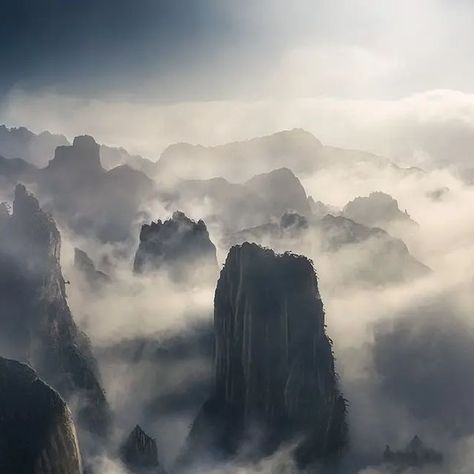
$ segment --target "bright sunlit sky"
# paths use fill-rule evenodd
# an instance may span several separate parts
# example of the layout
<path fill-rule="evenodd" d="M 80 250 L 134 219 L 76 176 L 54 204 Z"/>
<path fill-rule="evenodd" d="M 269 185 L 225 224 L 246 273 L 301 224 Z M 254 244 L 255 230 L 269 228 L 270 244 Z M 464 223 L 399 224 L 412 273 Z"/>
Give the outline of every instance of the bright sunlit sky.
<path fill-rule="evenodd" d="M 426 113 L 426 107 L 444 116 L 454 107 L 457 121 L 459 113 L 471 123 L 474 80 L 474 63 L 470 58 L 474 37 L 474 2 L 467 0 L 239 0 L 2 0 L 0 39 L 1 74 L 0 79 L 0 120 L 10 125 L 26 125 L 36 131 L 48 128 L 69 135 L 86 132 L 112 144 L 123 144 L 135 151 L 154 156 L 170 141 L 185 140 L 212 144 L 298 126 L 307 128 L 321 138 L 341 145 L 370 148 L 376 152 L 391 153 L 389 149 L 364 136 L 367 129 L 384 120 L 397 120 L 400 115 Z"/>

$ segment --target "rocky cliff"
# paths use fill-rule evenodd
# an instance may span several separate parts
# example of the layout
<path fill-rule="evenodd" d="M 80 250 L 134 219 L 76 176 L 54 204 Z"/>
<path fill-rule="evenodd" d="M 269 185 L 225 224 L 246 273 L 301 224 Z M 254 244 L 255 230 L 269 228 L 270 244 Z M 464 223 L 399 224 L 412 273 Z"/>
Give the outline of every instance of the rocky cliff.
<path fill-rule="evenodd" d="M 204 221 L 200 220 L 196 222 L 188 218 L 183 212 L 175 211 L 171 218 L 165 221 L 160 220 L 142 226 L 140 234 L 140 244 L 135 256 L 134 269 L 135 273 L 144 273 L 160 269 L 168 272 L 173 279 L 180 281 L 187 279 L 195 273 L 200 279 L 217 278 L 217 266 L 216 249 L 210 238 Z"/>
<path fill-rule="evenodd" d="M 131 472 L 139 474 L 163 474 L 164 472 L 159 463 L 157 447 L 155 440 L 146 434 L 138 424 L 132 431 L 123 445 L 121 449 L 121 458 L 124 463 Z"/>
<path fill-rule="evenodd" d="M 16 361 L 0 358 L 0 472 L 7 474 L 82 474 L 80 455 L 74 425 L 67 405 L 54 390 L 39 379 L 35 372 L 29 367 Z"/>
<path fill-rule="evenodd" d="M 0 349 L 2 355 L 29 362 L 47 382 L 53 386 L 67 400 L 74 400 L 73 406 L 80 428 L 102 436 L 106 435 L 108 423 L 108 406 L 100 384 L 96 366 L 87 337 L 77 329 L 67 303 L 65 285 L 60 264 L 60 235 L 53 220 L 41 209 L 36 198 L 27 192 L 24 186 L 17 185 L 11 215 L 5 209 L 0 214 L 0 297 L 2 304 L 0 315 Z"/>
<path fill-rule="evenodd" d="M 233 456 L 244 450 L 252 456 L 259 456 L 270 453 L 287 440 L 298 442 L 294 454 L 301 466 L 338 452 L 346 442 L 345 402 L 338 388 L 330 339 L 325 334 L 324 311 L 319 294 L 316 275 L 310 261 L 304 257 L 291 254 L 276 255 L 273 251 L 254 244 L 245 243 L 230 250 L 216 289 L 214 321 L 216 342 L 215 373 L 215 388 L 212 395 L 202 408 L 190 432 L 188 448 L 183 457 L 183 463 L 209 456 Z"/>

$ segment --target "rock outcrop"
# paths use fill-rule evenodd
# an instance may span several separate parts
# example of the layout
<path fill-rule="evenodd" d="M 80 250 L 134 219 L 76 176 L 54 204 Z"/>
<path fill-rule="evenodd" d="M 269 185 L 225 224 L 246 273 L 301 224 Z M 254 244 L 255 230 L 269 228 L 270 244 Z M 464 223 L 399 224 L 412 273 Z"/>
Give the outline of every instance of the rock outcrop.
<path fill-rule="evenodd" d="M 128 469 L 135 474 L 164 474 L 164 471 L 159 463 L 157 445 L 155 440 L 146 434 L 140 426 L 136 425 L 121 448 L 121 459 Z"/>
<path fill-rule="evenodd" d="M 217 266 L 216 249 L 210 238 L 204 221 L 200 220 L 196 222 L 188 218 L 183 212 L 175 211 L 171 218 L 165 221 L 160 220 L 142 226 L 140 234 L 140 243 L 135 256 L 134 267 L 135 273 L 145 273 L 158 270 L 165 270 L 175 281 L 182 281 L 192 278 L 194 273 L 200 279 L 217 278 Z"/>
<path fill-rule="evenodd" d="M 75 248 L 74 253 L 74 267 L 82 276 L 85 282 L 91 289 L 96 291 L 102 289 L 104 285 L 110 282 L 110 277 L 105 273 L 101 271 L 96 269 L 95 264 L 85 251 Z"/>
<path fill-rule="evenodd" d="M 81 461 L 75 428 L 68 408 L 58 393 L 42 381 L 31 368 L 16 361 L 0 358 L 0 472 L 7 474 L 82 474 Z"/>
<path fill-rule="evenodd" d="M 387 445 L 385 449 L 383 457 L 385 463 L 392 465 L 399 469 L 418 468 L 427 465 L 432 465 L 441 464 L 443 460 L 443 457 L 441 453 L 431 448 L 425 446 L 421 439 L 416 434 L 414 437 L 403 450 L 394 451 Z"/>
<path fill-rule="evenodd" d="M 311 262 L 304 257 L 291 254 L 276 255 L 273 251 L 253 244 L 246 243 L 230 250 L 216 289 L 214 321 L 216 344 L 215 371 L 215 388 L 211 396 L 203 406 L 191 429 L 187 448 L 181 460 L 183 465 L 196 460 L 216 456 L 224 459 L 244 453 L 254 459 L 273 452 L 284 442 L 293 442 L 297 444 L 293 455 L 301 466 L 338 454 L 346 442 L 346 405 L 338 386 L 330 340 L 325 332 L 324 312 L 318 289 L 317 279 Z"/>
<path fill-rule="evenodd" d="M 42 211 L 36 198 L 27 192 L 23 185 L 17 185 L 15 192 L 12 215 L 5 210 L 0 213 L 0 297 L 2 304 L 0 315 L 0 349 L 2 355 L 27 362 L 68 401 L 74 401 L 73 407 L 80 428 L 102 436 L 107 434 L 109 418 L 108 406 L 99 379 L 96 366 L 87 337 L 79 331 L 72 317 L 66 298 L 65 284 L 60 265 L 60 235 L 52 218 Z"/>

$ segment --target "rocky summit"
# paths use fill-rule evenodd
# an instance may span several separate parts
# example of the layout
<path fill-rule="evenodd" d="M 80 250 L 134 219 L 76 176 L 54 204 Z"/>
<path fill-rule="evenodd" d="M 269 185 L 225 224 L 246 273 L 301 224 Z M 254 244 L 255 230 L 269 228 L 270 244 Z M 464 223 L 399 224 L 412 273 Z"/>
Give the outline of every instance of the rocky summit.
<path fill-rule="evenodd" d="M 324 312 L 313 265 L 307 258 L 289 253 L 280 255 L 254 244 L 245 243 L 231 248 L 220 276 L 215 294 L 214 322 L 216 342 L 215 371 L 215 388 L 194 422 L 182 460 L 183 464 L 211 455 L 224 459 L 244 453 L 253 458 L 273 453 L 283 442 L 296 442 L 294 455 L 299 465 L 304 466 L 316 461 L 327 459 L 343 448 L 346 442 L 346 410 L 345 401 L 338 387 L 331 342 L 325 332 Z"/>
<path fill-rule="evenodd" d="M 182 212 L 176 210 L 171 218 L 165 221 L 160 220 L 142 226 L 140 234 L 140 244 L 135 256 L 134 269 L 135 273 L 146 273 L 161 270 L 166 270 L 173 279 L 181 281 L 195 273 L 199 274 L 200 279 L 207 277 L 214 278 L 217 274 L 217 266 L 216 249 L 210 238 L 204 221 L 200 220 L 196 222 L 190 219 Z"/>

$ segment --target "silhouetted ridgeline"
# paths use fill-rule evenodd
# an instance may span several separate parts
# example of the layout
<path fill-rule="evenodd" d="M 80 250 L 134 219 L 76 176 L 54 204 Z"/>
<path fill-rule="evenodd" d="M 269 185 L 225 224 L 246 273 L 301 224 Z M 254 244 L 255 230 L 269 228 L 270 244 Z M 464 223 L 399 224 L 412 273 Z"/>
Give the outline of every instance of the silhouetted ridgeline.
<path fill-rule="evenodd" d="M 216 338 L 215 389 L 197 416 L 190 433 L 187 447 L 180 461 L 184 465 L 208 461 L 210 457 L 224 459 L 235 456 L 244 449 L 251 458 L 257 458 L 274 451 L 285 441 L 296 441 L 295 458 L 302 466 L 338 453 L 346 443 L 345 402 L 338 387 L 330 341 L 325 332 L 323 306 L 319 294 L 316 275 L 310 261 L 304 257 L 291 254 L 276 255 L 273 251 L 253 244 L 245 243 L 230 250 L 216 288 L 214 321 Z"/>
<path fill-rule="evenodd" d="M 39 379 L 35 372 L 29 367 L 16 361 L 0 358 L 0 473 L 5 474 L 82 474 L 80 455 L 74 425 L 67 405 L 54 390 Z"/>

